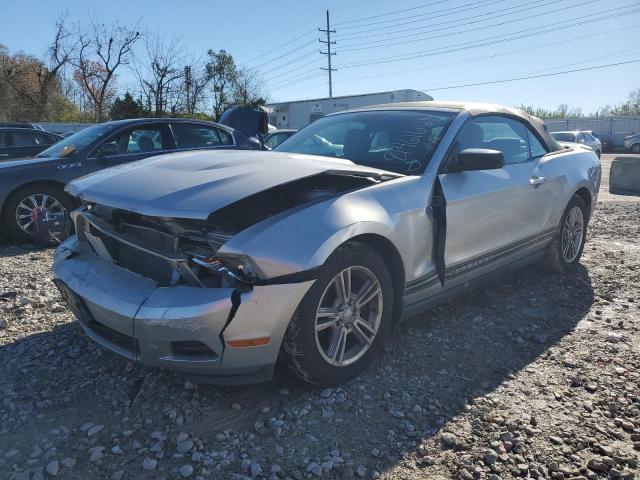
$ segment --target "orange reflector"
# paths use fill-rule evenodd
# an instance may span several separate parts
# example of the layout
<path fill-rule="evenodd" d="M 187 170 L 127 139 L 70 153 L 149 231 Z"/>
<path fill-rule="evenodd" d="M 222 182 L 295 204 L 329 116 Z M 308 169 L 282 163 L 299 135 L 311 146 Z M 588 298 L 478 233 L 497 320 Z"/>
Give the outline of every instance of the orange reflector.
<path fill-rule="evenodd" d="M 266 345 L 270 342 L 270 337 L 262 337 L 258 338 L 239 340 L 232 340 L 227 342 L 228 347 L 237 348 L 250 347 Z"/>

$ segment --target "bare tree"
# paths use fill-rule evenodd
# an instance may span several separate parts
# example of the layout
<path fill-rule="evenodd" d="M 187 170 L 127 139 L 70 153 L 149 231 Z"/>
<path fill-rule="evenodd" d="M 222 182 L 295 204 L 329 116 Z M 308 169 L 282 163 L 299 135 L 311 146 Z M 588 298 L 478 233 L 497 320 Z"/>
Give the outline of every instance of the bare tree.
<path fill-rule="evenodd" d="M 40 59 L 22 54 L 15 55 L 11 57 L 5 52 L 0 67 L 5 88 L 9 89 L 17 98 L 18 102 L 22 104 L 22 110 L 30 116 L 29 120 L 42 120 L 46 117 L 51 98 L 60 91 L 61 75 L 66 65 L 70 62 L 74 46 L 71 40 L 72 35 L 66 26 L 67 20 L 66 15 L 62 15 L 55 22 L 55 33 L 53 41 L 47 49 L 43 59 Z"/>
<path fill-rule="evenodd" d="M 117 23 L 108 27 L 91 21 L 91 32 L 81 32 L 78 37 L 78 52 L 73 64 L 76 68 L 75 77 L 82 86 L 84 91 L 88 96 L 94 109 L 96 122 L 104 120 L 109 100 L 113 99 L 115 74 L 116 70 L 122 66 L 129 64 L 133 47 L 140 37 L 137 26 L 130 27 L 121 25 Z"/>
<path fill-rule="evenodd" d="M 211 79 L 207 71 L 206 66 L 198 62 L 192 62 L 184 67 L 183 83 L 185 112 L 190 115 L 194 115 L 203 102 L 206 96 L 206 91 Z"/>
<path fill-rule="evenodd" d="M 237 71 L 234 85 L 233 94 L 234 104 L 238 106 L 255 107 L 266 104 L 265 96 L 263 93 L 263 82 L 256 71 L 245 67 Z"/>
<path fill-rule="evenodd" d="M 182 97 L 183 90 L 181 80 L 186 72 L 182 67 L 184 60 L 183 49 L 178 38 L 169 38 L 158 33 L 151 35 L 147 33 L 145 44 L 145 54 L 142 61 L 136 63 L 135 69 L 138 75 L 141 89 L 148 102 L 153 107 L 155 117 L 161 117 L 168 111 L 175 112 Z"/>
<path fill-rule="evenodd" d="M 209 57 L 209 61 L 206 65 L 206 69 L 210 82 L 212 93 L 214 118 L 219 119 L 222 114 L 232 103 L 233 89 L 236 79 L 237 71 L 233 57 L 224 50 L 216 51 L 210 49 L 207 53 Z"/>

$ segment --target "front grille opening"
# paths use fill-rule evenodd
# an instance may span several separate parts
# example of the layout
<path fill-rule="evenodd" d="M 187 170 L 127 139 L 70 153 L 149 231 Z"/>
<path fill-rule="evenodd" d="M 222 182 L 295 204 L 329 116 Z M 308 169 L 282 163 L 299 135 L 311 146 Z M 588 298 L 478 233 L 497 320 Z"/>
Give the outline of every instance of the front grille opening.
<path fill-rule="evenodd" d="M 129 336 L 112 329 L 101 323 L 92 319 L 85 323 L 85 325 L 98 336 L 103 338 L 113 344 L 137 355 L 140 353 L 139 345 L 137 340 Z"/>
<path fill-rule="evenodd" d="M 187 341 L 179 341 L 171 342 L 171 349 L 174 356 L 181 357 L 207 359 L 214 359 L 218 356 L 206 345 L 203 342 L 195 340 L 189 340 Z"/>
<path fill-rule="evenodd" d="M 105 235 L 91 224 L 89 224 L 89 230 L 91 234 L 101 239 L 114 262 L 119 266 L 145 277 L 150 278 L 158 282 L 160 286 L 169 286 L 176 282 L 174 268 L 167 262 L 162 260 L 155 256 L 136 248 L 121 242 L 107 235 Z"/>

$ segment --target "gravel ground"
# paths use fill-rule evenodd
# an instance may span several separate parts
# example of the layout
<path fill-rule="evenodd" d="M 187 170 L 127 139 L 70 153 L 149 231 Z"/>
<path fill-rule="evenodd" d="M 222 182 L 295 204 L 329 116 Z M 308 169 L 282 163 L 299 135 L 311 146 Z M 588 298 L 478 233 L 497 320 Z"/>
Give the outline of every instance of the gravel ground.
<path fill-rule="evenodd" d="M 0 247 L 0 478 L 31 479 L 54 477 L 69 479 L 212 478 L 268 478 L 503 479 L 520 477 L 566 479 L 640 478 L 640 242 L 640 202 L 624 203 L 601 203 L 595 213 L 580 269 L 568 277 L 553 276 L 529 269 L 401 324 L 382 357 L 361 377 L 336 389 L 317 389 L 282 373 L 272 382 L 255 386 L 227 388 L 192 384 L 175 374 L 132 364 L 87 340 L 50 281 L 51 251 L 32 251 L 17 247 Z"/>

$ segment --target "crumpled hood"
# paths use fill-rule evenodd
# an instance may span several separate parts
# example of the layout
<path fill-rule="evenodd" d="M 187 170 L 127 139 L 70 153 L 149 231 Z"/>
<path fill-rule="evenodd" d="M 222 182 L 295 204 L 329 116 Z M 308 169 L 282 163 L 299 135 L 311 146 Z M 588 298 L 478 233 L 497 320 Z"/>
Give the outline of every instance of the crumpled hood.
<path fill-rule="evenodd" d="M 198 219 L 205 220 L 212 212 L 248 196 L 275 186 L 328 171 L 349 174 L 378 176 L 382 174 L 397 175 L 381 170 L 357 165 L 349 161 L 317 156 L 261 151 L 224 150 L 220 151 L 198 151 L 167 154 L 103 170 L 73 181 L 66 187 L 69 193 L 82 199 L 111 207 L 151 216 Z"/>

